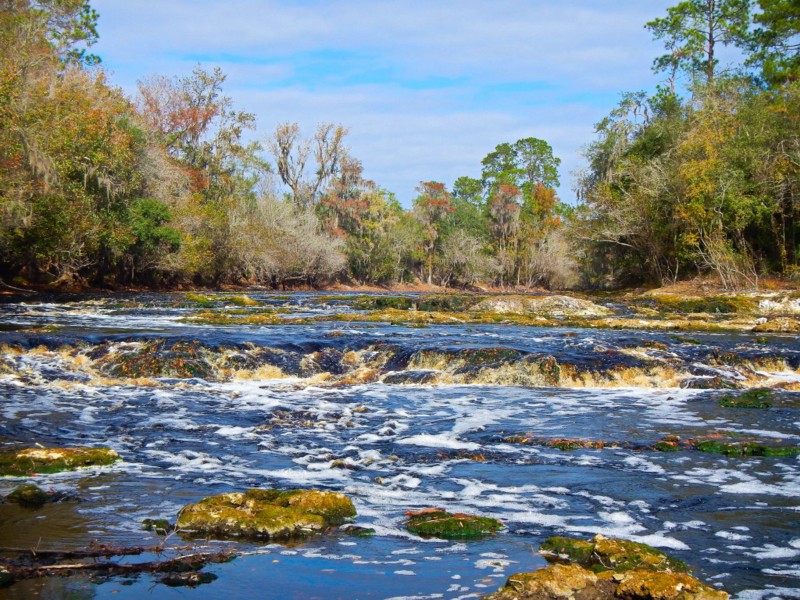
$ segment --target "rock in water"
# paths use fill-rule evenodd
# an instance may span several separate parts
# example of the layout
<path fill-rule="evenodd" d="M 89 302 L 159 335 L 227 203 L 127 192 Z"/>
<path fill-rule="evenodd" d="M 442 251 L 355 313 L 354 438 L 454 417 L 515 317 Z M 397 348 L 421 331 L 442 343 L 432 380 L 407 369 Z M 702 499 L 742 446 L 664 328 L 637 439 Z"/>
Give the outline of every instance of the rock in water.
<path fill-rule="evenodd" d="M 430 508 L 417 511 L 410 511 L 406 513 L 409 519 L 406 523 L 406 528 L 412 533 L 425 537 L 435 537 L 445 539 L 460 539 L 481 537 L 496 532 L 502 528 L 502 523 L 496 519 L 464 514 L 450 514 L 442 509 L 434 508 Z"/>
<path fill-rule="evenodd" d="M 661 573 L 644 570 L 629 571 L 623 574 L 613 571 L 596 574 L 577 565 L 555 565 L 533 572 L 516 574 L 509 577 L 504 587 L 491 595 L 485 596 L 484 600 L 698 600 L 728 600 L 728 594 L 708 586 L 687 574 Z"/>
<path fill-rule="evenodd" d="M 6 501 L 18 504 L 18 505 L 30 508 L 40 508 L 49 500 L 49 495 L 44 491 L 38 487 L 32 484 L 27 484 L 18 487 L 5 497 Z"/>
<path fill-rule="evenodd" d="M 101 448 L 75 447 L 77 448 L 32 448 L 20 450 L 8 451 L 0 453 L 0 476 L 25 476 L 37 473 L 54 473 L 69 470 L 73 470 L 81 467 L 110 465 L 121 458 L 113 449 Z"/>
<path fill-rule="evenodd" d="M 569 560 L 571 564 L 556 564 L 538 571 L 512 575 L 500 590 L 483 598 L 487 600 L 673 600 L 727 600 L 728 594 L 710 587 L 687 574 L 687 564 L 645 544 L 598 535 L 589 541 L 563 537 L 551 537 L 542 544 L 541 549 L 549 555 L 548 560 Z"/>
<path fill-rule="evenodd" d="M 482 312 L 503 314 L 508 313 L 545 316 L 543 317 L 600 317 L 610 315 L 611 311 L 605 307 L 586 300 L 560 295 L 556 295 L 532 297 L 515 295 L 491 297 L 483 300 L 472 307 L 470 312 Z"/>
<path fill-rule="evenodd" d="M 292 539 L 320 532 L 331 526 L 340 525 L 357 514 L 351 500 L 341 493 L 310 490 L 283 491 L 260 489 L 251 489 L 244 492 L 229 493 L 203 499 L 199 503 L 187 505 L 179 513 L 176 530 L 180 532 L 225 537 L 241 537 L 259 539 Z"/>
<path fill-rule="evenodd" d="M 541 545 L 541 550 L 546 553 L 567 558 L 585 568 L 598 572 L 613 570 L 620 572 L 641 569 L 663 572 L 687 573 L 689 569 L 685 563 L 645 544 L 598 535 L 589 541 L 557 536 L 549 538 Z"/>

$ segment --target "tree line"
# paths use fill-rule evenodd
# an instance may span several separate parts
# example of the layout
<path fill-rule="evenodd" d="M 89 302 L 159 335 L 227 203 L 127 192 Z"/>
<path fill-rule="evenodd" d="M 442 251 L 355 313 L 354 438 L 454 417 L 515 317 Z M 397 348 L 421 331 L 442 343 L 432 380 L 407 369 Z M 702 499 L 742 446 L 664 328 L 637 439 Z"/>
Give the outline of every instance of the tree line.
<path fill-rule="evenodd" d="M 347 149 L 347 128 L 327 122 L 304 134 L 296 123 L 279 123 L 264 144 L 248 141 L 256 117 L 235 107 L 223 89 L 225 74 L 197 67 L 188 77 L 149 77 L 131 98 L 110 83 L 90 48 L 97 38 L 97 14 L 86 0 L 0 0 L 0 280 L 77 285 L 263 284 L 272 286 L 319 285 L 338 280 L 377 285 L 416 281 L 448 286 L 615 286 L 646 282 L 663 283 L 710 270 L 730 287 L 756 284 L 762 274 L 797 275 L 800 252 L 799 30 L 800 10 L 792 0 L 686 0 L 646 25 L 668 50 L 654 65 L 666 78 L 655 94 L 631 93 L 597 127 L 597 138 L 586 150 L 587 167 L 579 178 L 579 205 L 564 205 L 556 195 L 560 162 L 546 141 L 531 137 L 497 145 L 481 162 L 479 177 L 460 176 L 450 188 L 437 181 L 421 181 L 411 209 L 405 210 L 391 192 L 364 177 L 362 163 Z M 719 48 L 738 47 L 743 62 L 735 71 L 719 69 Z"/>

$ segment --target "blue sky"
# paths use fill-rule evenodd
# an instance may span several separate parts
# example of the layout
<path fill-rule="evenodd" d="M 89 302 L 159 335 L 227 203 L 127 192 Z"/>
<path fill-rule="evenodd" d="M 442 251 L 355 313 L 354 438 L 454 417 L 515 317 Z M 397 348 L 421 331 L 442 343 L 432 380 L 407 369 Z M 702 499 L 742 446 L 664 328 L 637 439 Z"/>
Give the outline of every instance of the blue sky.
<path fill-rule="evenodd" d="M 613 108 L 622 92 L 654 88 L 658 80 L 649 67 L 662 48 L 642 26 L 645 22 L 661 15 L 675 0 L 581 0 L 557 2 L 534 0 L 230 0 L 226 2 L 203 0 L 93 0 L 100 15 L 100 41 L 92 50 L 101 56 L 115 83 L 132 93 L 138 80 L 154 75 L 186 75 L 199 63 L 208 68 L 219 66 L 229 76 L 224 90 L 237 107 L 257 115 L 259 140 L 265 139 L 279 122 L 294 121 L 310 134 L 319 122 L 340 122 L 351 129 L 347 139 L 351 154 L 363 161 L 366 176 L 392 192 L 408 207 L 420 180 L 438 180 L 450 186 L 459 175 L 480 176 L 480 160 L 500 142 L 511 142 L 527 136 L 548 140 L 562 161 L 560 197 L 573 201 L 573 172 L 583 166 L 581 149 L 593 139 L 593 125 Z"/>

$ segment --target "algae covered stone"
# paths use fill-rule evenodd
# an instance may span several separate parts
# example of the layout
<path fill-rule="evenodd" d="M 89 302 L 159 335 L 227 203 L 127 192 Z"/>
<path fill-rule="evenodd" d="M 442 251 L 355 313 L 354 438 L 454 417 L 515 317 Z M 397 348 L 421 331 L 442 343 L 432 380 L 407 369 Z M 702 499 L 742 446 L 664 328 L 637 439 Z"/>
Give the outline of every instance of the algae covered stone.
<path fill-rule="evenodd" d="M 26 484 L 18 487 L 5 497 L 6 501 L 30 508 L 41 508 L 50 498 L 48 494 L 37 486 L 32 484 Z"/>
<path fill-rule="evenodd" d="M 532 572 L 515 574 L 508 578 L 504 587 L 493 594 L 484 597 L 485 600 L 550 600 L 573 599 L 579 597 L 601 598 L 605 597 L 612 598 L 614 586 L 612 582 L 599 579 L 595 574 L 577 565 L 554 565 L 547 568 Z"/>
<path fill-rule="evenodd" d="M 425 537 L 435 537 L 445 539 L 463 539 L 480 537 L 494 533 L 502 528 L 502 523 L 496 519 L 458 513 L 452 514 L 438 508 L 429 508 L 416 511 L 410 511 L 405 514 L 410 518 L 406 523 L 406 528 L 412 533 Z"/>
<path fill-rule="evenodd" d="M 0 476 L 26 476 L 38 473 L 53 473 L 85 467 L 110 465 L 121 458 L 115 451 L 108 448 L 90 448 L 86 447 L 64 448 L 46 448 L 42 447 L 0 452 Z"/>
<path fill-rule="evenodd" d="M 598 535 L 588 541 L 565 537 L 555 536 L 547 539 L 541 546 L 542 552 L 567 558 L 583 567 L 595 572 L 614 570 L 620 572 L 632 570 L 647 570 L 663 572 L 685 573 L 689 570 L 685 563 L 645 544 Z"/>
<path fill-rule="evenodd" d="M 186 533 L 227 537 L 240 537 L 260 539 L 287 539 L 301 537 L 324 531 L 328 527 L 338 525 L 355 516 L 356 512 L 351 500 L 343 494 L 313 490 L 300 490 L 284 491 L 261 489 L 251 489 L 244 492 L 229 493 L 203 499 L 198 503 L 186 506 L 179 513 L 176 530 Z"/>
<path fill-rule="evenodd" d="M 636 600 L 640 599 L 653 600 L 727 600 L 729 596 L 726 592 L 715 589 L 686 574 L 674 573 L 665 573 L 643 570 L 629 571 L 621 578 L 615 591 L 614 597 L 629 600 Z"/>
<path fill-rule="evenodd" d="M 637 570 L 624 573 L 609 571 L 597 575 L 575 564 L 558 564 L 537 571 L 512 575 L 501 589 L 490 595 L 484 596 L 484 600 L 572 600 L 576 599 L 599 600 L 605 599 L 632 600 L 726 600 L 729 594 L 706 585 L 689 575 L 678 573 L 664 573 L 645 570 Z"/>

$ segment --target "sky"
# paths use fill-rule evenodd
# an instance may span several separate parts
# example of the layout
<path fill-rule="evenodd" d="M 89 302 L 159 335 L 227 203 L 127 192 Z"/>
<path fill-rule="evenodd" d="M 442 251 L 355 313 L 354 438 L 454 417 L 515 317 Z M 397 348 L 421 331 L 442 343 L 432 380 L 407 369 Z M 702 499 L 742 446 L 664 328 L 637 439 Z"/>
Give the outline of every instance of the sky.
<path fill-rule="evenodd" d="M 196 66 L 219 67 L 228 75 L 224 89 L 236 108 L 257 115 L 256 139 L 265 140 L 280 122 L 297 122 L 309 136 L 320 122 L 341 123 L 350 129 L 346 141 L 351 154 L 363 162 L 365 177 L 393 192 L 404 205 L 409 207 L 420 181 L 436 180 L 450 186 L 460 176 L 480 177 L 481 161 L 497 144 L 527 137 L 544 138 L 562 161 L 559 197 L 574 203 L 574 173 L 585 165 L 581 151 L 594 138 L 594 124 L 608 114 L 625 91 L 653 90 L 661 77 L 651 73 L 652 60 L 664 50 L 642 25 L 664 13 L 673 0 L 262 0 L 92 0 L 99 15 L 99 41 L 91 50 L 100 55 L 113 83 L 134 94 L 137 82 L 153 75 L 185 76 Z"/>

